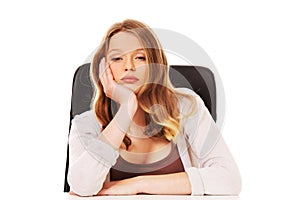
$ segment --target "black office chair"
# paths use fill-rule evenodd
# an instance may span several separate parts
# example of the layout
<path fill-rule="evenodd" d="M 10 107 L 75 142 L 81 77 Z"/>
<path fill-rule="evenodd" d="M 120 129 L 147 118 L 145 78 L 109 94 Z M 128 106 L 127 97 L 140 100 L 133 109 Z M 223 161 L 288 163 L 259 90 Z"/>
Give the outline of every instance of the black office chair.
<path fill-rule="evenodd" d="M 216 122 L 217 117 L 216 108 L 216 85 L 214 76 L 211 70 L 207 68 L 198 66 L 178 65 L 170 65 L 170 79 L 175 87 L 185 87 L 189 88 L 193 90 L 201 97 L 213 118 Z M 94 91 L 90 78 L 90 62 L 79 67 L 76 71 L 73 78 L 72 94 L 71 101 L 71 105 L 69 130 L 71 126 L 71 121 L 75 115 L 80 114 L 91 109 L 90 106 Z M 67 150 L 67 158 L 66 162 L 65 175 L 64 192 L 69 192 L 70 188 L 67 180 L 69 161 L 69 144 Z"/>

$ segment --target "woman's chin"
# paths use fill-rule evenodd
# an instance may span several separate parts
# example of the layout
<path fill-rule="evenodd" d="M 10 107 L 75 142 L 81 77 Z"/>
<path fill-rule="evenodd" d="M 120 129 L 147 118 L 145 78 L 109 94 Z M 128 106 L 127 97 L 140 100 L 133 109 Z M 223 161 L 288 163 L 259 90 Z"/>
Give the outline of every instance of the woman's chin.
<path fill-rule="evenodd" d="M 136 94 L 138 93 L 141 87 L 133 84 L 124 84 L 123 86 L 127 88 Z"/>

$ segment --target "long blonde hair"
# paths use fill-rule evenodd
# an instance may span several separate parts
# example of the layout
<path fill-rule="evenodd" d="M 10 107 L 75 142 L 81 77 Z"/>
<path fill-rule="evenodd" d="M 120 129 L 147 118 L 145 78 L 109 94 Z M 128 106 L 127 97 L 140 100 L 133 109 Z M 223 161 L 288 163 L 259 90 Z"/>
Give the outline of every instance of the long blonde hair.
<path fill-rule="evenodd" d="M 146 55 L 146 60 L 149 67 L 148 80 L 138 91 L 137 96 L 138 103 L 141 109 L 145 112 L 147 127 L 145 134 L 155 137 L 160 137 L 170 141 L 175 138 L 180 129 L 180 122 L 181 118 L 178 106 L 178 92 L 175 91 L 169 79 L 169 68 L 165 54 L 160 43 L 154 33 L 147 25 L 135 20 L 127 19 L 125 21 L 112 25 L 104 37 L 100 46 L 94 56 L 92 62 L 92 68 L 91 72 L 92 79 L 97 90 L 93 101 L 95 113 L 103 128 L 107 126 L 113 118 L 112 107 L 112 100 L 105 95 L 99 76 L 99 64 L 102 58 L 106 56 L 108 50 L 110 39 L 112 36 L 120 32 L 127 32 L 135 35 L 144 48 Z M 123 141 L 127 148 L 131 144 L 131 140 L 126 135 Z M 179 94 L 182 95 L 187 96 L 189 95 Z"/>

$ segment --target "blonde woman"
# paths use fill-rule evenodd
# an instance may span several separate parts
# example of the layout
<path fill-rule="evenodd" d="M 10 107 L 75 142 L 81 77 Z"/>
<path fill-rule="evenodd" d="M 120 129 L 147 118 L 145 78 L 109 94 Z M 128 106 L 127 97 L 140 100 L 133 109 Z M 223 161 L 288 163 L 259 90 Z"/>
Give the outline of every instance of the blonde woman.
<path fill-rule="evenodd" d="M 82 196 L 105 195 L 158 194 L 225 195 L 236 195 L 240 193 L 241 183 L 238 169 L 212 118 L 200 97 L 189 89 L 174 88 L 169 80 L 169 70 L 166 57 L 156 36 L 148 26 L 136 20 L 126 20 L 111 26 L 94 56 L 91 66 L 91 76 L 97 92 L 94 98 L 93 109 L 76 116 L 73 120 L 69 138 L 70 152 L 70 161 L 68 179 L 71 190 L 70 194 Z"/>

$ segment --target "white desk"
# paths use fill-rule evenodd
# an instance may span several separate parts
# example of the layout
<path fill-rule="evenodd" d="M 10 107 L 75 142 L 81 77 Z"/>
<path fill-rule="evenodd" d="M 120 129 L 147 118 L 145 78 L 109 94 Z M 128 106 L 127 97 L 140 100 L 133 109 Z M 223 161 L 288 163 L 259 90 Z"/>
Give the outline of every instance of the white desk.
<path fill-rule="evenodd" d="M 66 200 L 239 200 L 239 197 L 237 196 L 195 196 L 183 195 L 179 196 L 175 195 L 139 195 L 119 196 L 105 196 L 85 197 L 81 197 L 70 195 L 69 196 L 66 192 Z"/>

